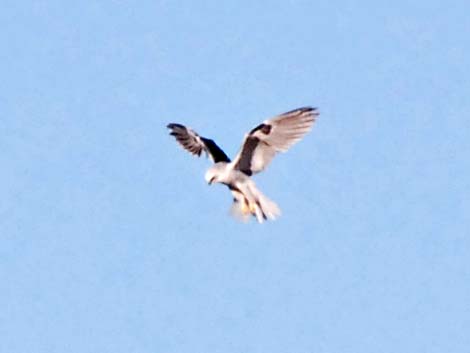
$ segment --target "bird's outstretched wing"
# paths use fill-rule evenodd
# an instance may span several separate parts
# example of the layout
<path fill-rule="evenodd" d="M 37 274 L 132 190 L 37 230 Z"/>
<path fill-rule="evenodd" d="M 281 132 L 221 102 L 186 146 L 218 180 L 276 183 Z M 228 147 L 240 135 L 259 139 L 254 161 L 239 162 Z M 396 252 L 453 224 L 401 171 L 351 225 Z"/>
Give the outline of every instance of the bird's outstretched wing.
<path fill-rule="evenodd" d="M 180 124 L 171 123 L 167 125 L 167 128 L 171 130 L 170 135 L 174 136 L 178 142 L 183 148 L 189 152 L 194 155 L 200 156 L 203 151 L 212 159 L 214 163 L 221 162 L 230 162 L 230 160 L 224 152 L 213 140 L 205 138 L 200 136 L 195 132 L 191 129 Z"/>
<path fill-rule="evenodd" d="M 234 168 L 250 176 L 264 170 L 278 152 L 285 152 L 294 144 L 300 140 L 311 128 L 319 113 L 316 108 L 308 107 L 305 107 L 290 111 L 265 121 L 253 129 L 246 135 L 240 151 L 234 161 Z"/>

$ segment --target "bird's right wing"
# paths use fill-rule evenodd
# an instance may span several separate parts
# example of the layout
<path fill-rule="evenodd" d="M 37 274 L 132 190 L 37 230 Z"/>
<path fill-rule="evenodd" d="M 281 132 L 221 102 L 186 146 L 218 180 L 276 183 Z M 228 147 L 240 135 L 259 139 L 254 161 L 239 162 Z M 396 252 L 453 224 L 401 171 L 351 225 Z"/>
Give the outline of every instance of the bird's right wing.
<path fill-rule="evenodd" d="M 235 168 L 250 176 L 264 170 L 278 152 L 285 152 L 294 144 L 300 140 L 311 128 L 319 113 L 316 108 L 308 107 L 303 107 L 285 113 L 265 121 L 250 131 L 245 138 L 240 151 L 234 161 Z"/>
<path fill-rule="evenodd" d="M 187 151 L 194 155 L 200 156 L 203 151 L 212 159 L 214 163 L 221 162 L 230 162 L 230 160 L 224 152 L 213 140 L 209 139 L 199 136 L 196 132 L 189 128 L 183 125 L 174 123 L 167 124 L 167 128 L 171 130 L 170 135 L 174 136 L 179 144 Z"/>

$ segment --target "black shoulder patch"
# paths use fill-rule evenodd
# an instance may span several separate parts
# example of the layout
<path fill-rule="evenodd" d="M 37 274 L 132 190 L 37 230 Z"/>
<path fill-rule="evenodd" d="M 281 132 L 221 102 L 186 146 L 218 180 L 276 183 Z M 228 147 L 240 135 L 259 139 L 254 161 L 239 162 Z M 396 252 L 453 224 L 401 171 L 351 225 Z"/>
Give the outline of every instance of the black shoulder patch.
<path fill-rule="evenodd" d="M 252 134 L 259 130 L 263 133 L 267 135 L 271 132 L 272 126 L 267 124 L 262 123 L 250 131 L 250 134 Z"/>
<path fill-rule="evenodd" d="M 209 152 L 212 156 L 213 157 L 214 163 L 221 162 L 230 162 L 230 160 L 223 150 L 216 144 L 213 140 L 202 137 L 201 138 L 201 139 Z"/>

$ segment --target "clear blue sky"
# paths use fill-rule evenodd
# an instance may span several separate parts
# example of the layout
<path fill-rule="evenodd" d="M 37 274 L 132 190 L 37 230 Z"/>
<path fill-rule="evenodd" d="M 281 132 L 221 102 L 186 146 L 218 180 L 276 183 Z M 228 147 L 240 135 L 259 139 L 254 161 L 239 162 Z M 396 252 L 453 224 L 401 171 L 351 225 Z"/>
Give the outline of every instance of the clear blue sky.
<path fill-rule="evenodd" d="M 0 165 L 0 353 L 40 352 L 231 352 L 360 353 L 395 352 L 466 353 L 470 348 L 470 26 L 468 1 L 277 1 L 253 3 L 249 1 L 103 1 L 85 2 L 43 1 L 3 1 L 0 16 Z M 210 161 L 191 157 L 177 146 L 164 127 L 169 122 L 181 122 L 214 139 L 233 157 L 246 131 L 268 117 L 304 105 L 318 106 L 322 113 L 311 134 L 287 153 L 276 158 L 266 173 L 255 177 L 260 189 L 279 204 L 284 213 L 277 222 L 240 224 L 228 216 L 231 198 L 224 186 L 207 187 L 202 176 Z"/>

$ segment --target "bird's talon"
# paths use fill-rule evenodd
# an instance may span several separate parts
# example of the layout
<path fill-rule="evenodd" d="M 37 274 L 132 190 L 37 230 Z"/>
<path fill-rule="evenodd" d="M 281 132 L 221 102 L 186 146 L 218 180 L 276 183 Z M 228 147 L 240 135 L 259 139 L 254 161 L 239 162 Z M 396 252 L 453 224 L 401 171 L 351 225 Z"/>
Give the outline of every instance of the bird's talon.
<path fill-rule="evenodd" d="M 241 206 L 241 209 L 242 213 L 246 215 L 247 214 L 251 211 L 250 210 L 246 203 L 243 202 Z"/>
<path fill-rule="evenodd" d="M 249 211 L 254 214 L 255 214 L 256 210 L 256 209 L 255 205 L 250 203 L 249 207 Z"/>

